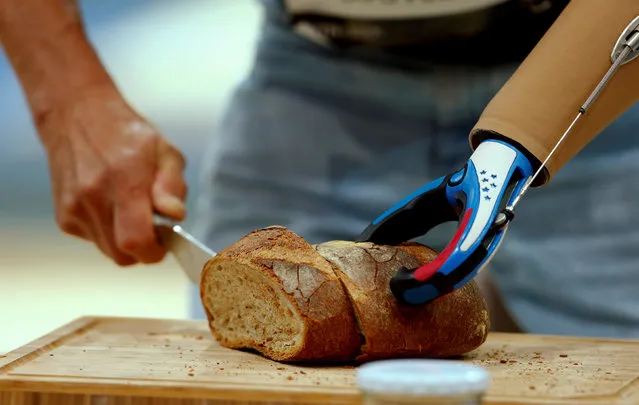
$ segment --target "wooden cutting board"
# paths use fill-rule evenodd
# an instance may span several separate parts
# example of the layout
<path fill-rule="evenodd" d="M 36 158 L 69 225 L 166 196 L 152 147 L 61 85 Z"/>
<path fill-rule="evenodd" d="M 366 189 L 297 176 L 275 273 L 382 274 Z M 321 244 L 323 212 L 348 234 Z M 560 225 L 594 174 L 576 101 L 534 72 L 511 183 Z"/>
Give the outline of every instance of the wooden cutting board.
<path fill-rule="evenodd" d="M 255 354 L 222 348 L 212 338 L 205 322 L 120 318 L 86 317 L 73 322 L 21 348 L 0 357 L 0 405 L 46 404 L 51 405 L 199 405 L 243 403 L 332 404 L 359 404 L 360 396 L 355 384 L 355 367 L 318 367 L 285 365 L 267 360 Z M 639 403 L 639 342 L 493 333 L 481 348 L 467 356 L 467 361 L 486 367 L 492 374 L 492 385 L 485 404 L 596 404 Z"/>

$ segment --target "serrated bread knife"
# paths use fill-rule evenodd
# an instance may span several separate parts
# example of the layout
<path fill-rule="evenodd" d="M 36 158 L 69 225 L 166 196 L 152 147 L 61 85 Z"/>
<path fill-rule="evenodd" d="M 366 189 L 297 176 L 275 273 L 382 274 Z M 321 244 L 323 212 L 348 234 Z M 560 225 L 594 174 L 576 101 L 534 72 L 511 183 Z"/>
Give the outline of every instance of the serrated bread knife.
<path fill-rule="evenodd" d="M 166 248 L 173 254 L 191 282 L 199 285 L 202 270 L 206 262 L 217 254 L 189 233 L 178 223 L 170 219 L 160 215 L 154 214 L 153 222 L 158 232 L 161 241 Z"/>

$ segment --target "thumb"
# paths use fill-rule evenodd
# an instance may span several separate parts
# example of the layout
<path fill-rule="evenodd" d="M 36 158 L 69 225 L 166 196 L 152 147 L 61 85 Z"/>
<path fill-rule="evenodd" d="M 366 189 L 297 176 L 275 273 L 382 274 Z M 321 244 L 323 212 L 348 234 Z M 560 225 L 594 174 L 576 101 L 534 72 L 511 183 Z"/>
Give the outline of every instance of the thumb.
<path fill-rule="evenodd" d="M 185 160 L 180 151 L 168 144 L 162 144 L 159 149 L 158 164 L 152 190 L 153 204 L 158 213 L 178 221 L 182 221 L 186 215 L 186 207 L 185 202 L 187 194 L 187 185 L 183 176 L 183 171 L 185 167 Z"/>

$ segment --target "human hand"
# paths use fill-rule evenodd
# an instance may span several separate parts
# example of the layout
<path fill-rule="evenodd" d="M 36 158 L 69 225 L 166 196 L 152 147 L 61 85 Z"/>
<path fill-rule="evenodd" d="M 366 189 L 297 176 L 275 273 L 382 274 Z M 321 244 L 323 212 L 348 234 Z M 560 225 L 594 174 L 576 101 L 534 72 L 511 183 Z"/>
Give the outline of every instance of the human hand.
<path fill-rule="evenodd" d="M 52 185 L 56 223 L 66 233 L 94 242 L 102 252 L 122 267 L 138 263 L 154 263 L 162 260 L 166 252 L 159 243 L 152 220 L 154 211 L 179 221 L 184 219 L 187 188 L 183 175 L 185 160 L 181 153 L 161 136 L 153 126 L 135 112 L 114 89 L 92 89 L 74 100 L 35 117 L 36 125 L 47 154 Z"/>

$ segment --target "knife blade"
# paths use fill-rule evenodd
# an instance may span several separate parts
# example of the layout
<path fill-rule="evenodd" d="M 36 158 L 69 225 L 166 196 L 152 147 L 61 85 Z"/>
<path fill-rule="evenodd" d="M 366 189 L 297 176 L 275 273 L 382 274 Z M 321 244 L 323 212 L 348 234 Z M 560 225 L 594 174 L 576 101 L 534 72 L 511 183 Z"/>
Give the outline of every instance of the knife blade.
<path fill-rule="evenodd" d="M 154 214 L 153 221 L 163 244 L 174 256 L 191 282 L 195 284 L 199 284 L 202 270 L 206 262 L 217 254 L 188 232 L 177 222 L 158 214 Z"/>

